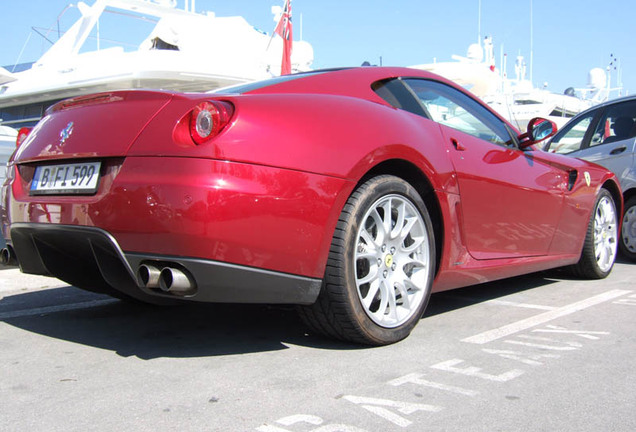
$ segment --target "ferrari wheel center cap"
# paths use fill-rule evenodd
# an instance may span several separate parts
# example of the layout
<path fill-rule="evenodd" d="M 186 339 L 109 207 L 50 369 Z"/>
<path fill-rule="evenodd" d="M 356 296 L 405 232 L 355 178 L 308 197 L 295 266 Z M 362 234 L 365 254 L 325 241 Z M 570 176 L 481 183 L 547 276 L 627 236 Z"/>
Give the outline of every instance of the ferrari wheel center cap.
<path fill-rule="evenodd" d="M 391 254 L 387 254 L 385 258 L 385 263 L 386 267 L 391 268 L 391 267 L 393 264 L 393 255 Z"/>

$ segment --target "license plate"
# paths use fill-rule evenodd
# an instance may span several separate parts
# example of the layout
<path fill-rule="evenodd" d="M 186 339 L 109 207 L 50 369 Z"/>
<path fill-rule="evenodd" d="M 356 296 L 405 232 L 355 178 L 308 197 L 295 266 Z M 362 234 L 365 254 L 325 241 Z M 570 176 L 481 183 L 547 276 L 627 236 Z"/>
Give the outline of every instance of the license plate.
<path fill-rule="evenodd" d="M 87 162 L 85 163 L 75 163 L 54 165 L 40 166 L 36 167 L 35 173 L 30 188 L 31 194 L 91 194 L 97 192 L 101 162 Z"/>

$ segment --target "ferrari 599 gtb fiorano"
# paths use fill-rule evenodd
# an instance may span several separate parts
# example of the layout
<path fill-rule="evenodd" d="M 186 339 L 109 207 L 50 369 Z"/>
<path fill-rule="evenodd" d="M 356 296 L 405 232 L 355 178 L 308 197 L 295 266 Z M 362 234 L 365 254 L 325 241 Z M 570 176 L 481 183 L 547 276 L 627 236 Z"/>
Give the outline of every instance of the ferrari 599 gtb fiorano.
<path fill-rule="evenodd" d="M 18 264 L 24 273 L 54 276 L 79 288 L 153 303 L 180 301 L 296 304 L 310 330 L 345 340 L 377 345 L 391 343 L 406 337 L 421 318 L 431 293 L 555 267 L 567 267 L 582 276 L 601 279 L 610 273 L 615 259 L 622 200 L 618 181 L 610 171 L 584 161 L 539 151 L 534 144 L 556 132 L 552 122 L 535 118 L 523 135 L 467 91 L 436 75 L 412 69 L 368 67 L 296 74 L 204 94 L 184 94 L 155 91 L 118 91 L 74 98 L 53 105 L 14 154 L 3 190 L 2 232 L 8 244 L 2 255 L 5 263 Z"/>

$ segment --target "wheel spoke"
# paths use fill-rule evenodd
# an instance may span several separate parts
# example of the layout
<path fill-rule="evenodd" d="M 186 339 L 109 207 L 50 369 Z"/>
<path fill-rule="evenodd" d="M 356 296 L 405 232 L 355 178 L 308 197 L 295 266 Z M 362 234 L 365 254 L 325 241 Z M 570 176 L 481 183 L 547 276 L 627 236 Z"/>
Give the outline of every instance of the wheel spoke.
<path fill-rule="evenodd" d="M 366 275 L 359 279 L 355 279 L 359 287 L 360 286 L 366 284 L 377 279 L 378 277 L 378 272 L 379 268 L 376 264 L 372 264 L 369 268 L 369 272 Z"/>
<path fill-rule="evenodd" d="M 427 268 L 428 264 L 424 261 L 420 259 L 410 258 L 407 260 L 403 260 L 405 261 L 401 263 L 403 267 L 407 265 L 412 264 L 417 268 Z"/>
<path fill-rule="evenodd" d="M 398 319 L 398 309 L 396 300 L 395 289 L 394 287 L 387 284 L 388 313 L 387 314 L 390 319 L 397 321 Z"/>
<path fill-rule="evenodd" d="M 419 236 L 421 237 L 411 237 L 411 240 L 414 242 L 408 246 L 404 246 L 402 243 L 401 250 L 401 251 L 407 255 L 409 255 L 414 252 L 418 250 L 423 246 L 427 246 L 423 244 L 427 239 L 427 237 L 423 236 Z"/>
<path fill-rule="evenodd" d="M 376 313 L 379 317 L 383 317 L 386 313 L 387 306 L 389 301 L 389 295 L 386 283 L 385 281 L 381 281 L 379 285 L 380 297 L 380 304 L 378 309 Z"/>
<path fill-rule="evenodd" d="M 399 237 L 402 238 L 402 233 L 404 225 L 406 209 L 406 204 L 402 201 L 397 208 L 397 219 L 395 225 L 390 234 L 390 239 L 395 239 Z"/>
<path fill-rule="evenodd" d="M 401 296 L 402 302 L 402 307 L 409 309 L 411 308 L 410 299 L 410 297 L 407 289 L 404 283 L 399 282 L 395 284 L 395 286 L 398 290 Z"/>
<path fill-rule="evenodd" d="M 406 239 L 415 225 L 418 221 L 418 219 L 414 217 L 413 217 L 406 219 L 406 224 L 402 224 L 403 226 L 399 235 L 401 240 L 402 239 Z"/>
<path fill-rule="evenodd" d="M 366 296 L 362 299 L 364 306 L 369 310 L 380 288 L 380 281 L 376 279 L 370 285 L 369 290 Z"/>
<path fill-rule="evenodd" d="M 377 249 L 379 245 L 369 232 L 366 229 L 362 228 L 359 235 L 362 239 L 368 248 L 373 248 L 373 252 L 374 254 Z"/>
<path fill-rule="evenodd" d="M 603 242 L 601 235 L 596 235 L 594 240 L 595 250 L 599 248 Z"/>
<path fill-rule="evenodd" d="M 383 213 L 382 226 L 385 236 L 390 236 L 391 229 L 392 215 L 391 208 L 392 210 L 392 203 L 391 198 L 385 202 L 381 208 L 383 209 Z"/>
<path fill-rule="evenodd" d="M 378 212 L 377 209 L 373 209 L 370 215 L 374 222 L 377 229 L 377 235 L 375 239 L 375 243 L 379 245 L 384 242 L 388 231 L 385 226 L 384 222 L 381 216 Z"/>
<path fill-rule="evenodd" d="M 599 265 L 602 269 L 606 264 L 607 258 L 607 248 L 602 245 L 598 245 L 600 246 L 595 249 L 597 250 L 597 254 L 596 258 Z"/>
<path fill-rule="evenodd" d="M 370 262 L 376 257 L 376 252 L 374 251 L 366 251 L 362 252 L 358 252 L 356 255 L 357 260 L 361 259 L 366 260 Z"/>

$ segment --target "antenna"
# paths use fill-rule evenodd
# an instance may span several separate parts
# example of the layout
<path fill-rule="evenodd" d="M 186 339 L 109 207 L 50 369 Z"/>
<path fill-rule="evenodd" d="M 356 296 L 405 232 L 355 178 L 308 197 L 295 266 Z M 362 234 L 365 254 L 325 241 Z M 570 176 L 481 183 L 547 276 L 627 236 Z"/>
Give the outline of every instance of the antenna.
<path fill-rule="evenodd" d="M 532 0 L 530 0 L 530 81 L 532 84 L 533 80 L 533 4 Z"/>
<path fill-rule="evenodd" d="M 479 0 L 478 3 L 478 42 L 480 45 L 481 47 L 481 0 Z"/>

